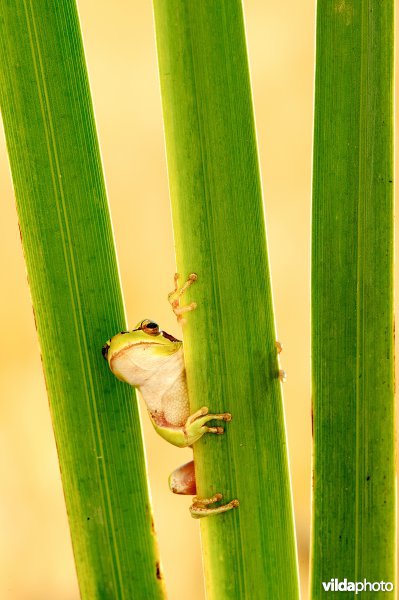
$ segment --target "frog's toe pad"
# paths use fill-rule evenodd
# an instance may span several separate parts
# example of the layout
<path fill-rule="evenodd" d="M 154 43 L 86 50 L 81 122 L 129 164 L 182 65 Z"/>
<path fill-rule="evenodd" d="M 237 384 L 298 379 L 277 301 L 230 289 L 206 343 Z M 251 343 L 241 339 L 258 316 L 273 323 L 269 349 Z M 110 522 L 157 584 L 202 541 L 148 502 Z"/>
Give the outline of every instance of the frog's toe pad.
<path fill-rule="evenodd" d="M 221 500 L 223 496 L 221 493 L 216 493 L 215 495 L 209 498 L 202 498 L 195 496 L 193 499 L 193 506 L 195 505 L 202 506 L 204 507 L 217 502 Z"/>
<path fill-rule="evenodd" d="M 205 432 L 209 433 L 213 433 L 218 435 L 222 435 L 224 432 L 224 428 L 222 427 L 205 427 Z"/>

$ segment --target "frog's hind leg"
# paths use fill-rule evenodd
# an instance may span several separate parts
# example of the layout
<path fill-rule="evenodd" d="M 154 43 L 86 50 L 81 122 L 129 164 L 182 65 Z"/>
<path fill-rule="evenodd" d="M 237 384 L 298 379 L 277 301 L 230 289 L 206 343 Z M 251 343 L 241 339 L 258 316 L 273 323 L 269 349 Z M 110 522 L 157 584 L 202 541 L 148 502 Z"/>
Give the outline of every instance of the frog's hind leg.
<path fill-rule="evenodd" d="M 196 495 L 196 486 L 194 465 L 194 461 L 191 461 L 174 470 L 169 477 L 169 486 L 172 492 L 177 494 L 192 495 Z"/>
<path fill-rule="evenodd" d="M 190 461 L 173 471 L 169 478 L 169 487 L 173 493 L 185 495 L 196 495 L 196 485 L 194 465 L 194 461 Z M 192 504 L 189 509 L 193 518 L 200 518 L 223 513 L 239 506 L 239 501 L 235 499 L 226 504 L 212 507 L 210 505 L 217 503 L 222 499 L 222 493 L 216 493 L 212 498 L 201 498 L 195 497 Z"/>

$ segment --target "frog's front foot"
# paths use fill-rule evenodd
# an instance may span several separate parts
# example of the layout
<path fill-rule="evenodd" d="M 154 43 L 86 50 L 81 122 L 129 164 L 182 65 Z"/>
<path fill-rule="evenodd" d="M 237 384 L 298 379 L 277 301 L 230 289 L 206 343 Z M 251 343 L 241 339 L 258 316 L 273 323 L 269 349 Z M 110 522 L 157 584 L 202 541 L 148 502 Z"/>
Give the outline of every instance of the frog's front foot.
<path fill-rule="evenodd" d="M 285 383 L 287 378 L 287 376 L 285 370 L 281 369 L 279 369 L 278 376 L 279 380 L 283 383 Z M 282 352 L 283 348 L 281 342 L 277 341 L 276 340 L 275 345 L 277 352 L 278 355 Z"/>
<path fill-rule="evenodd" d="M 239 501 L 235 499 L 226 504 L 213 507 L 209 506 L 218 502 L 222 499 L 222 494 L 217 492 L 213 497 L 209 498 L 201 498 L 195 497 L 192 504 L 189 509 L 192 517 L 198 519 L 206 516 L 210 516 L 223 513 L 228 511 L 239 506 Z"/>
<path fill-rule="evenodd" d="M 205 424 L 212 420 L 221 420 L 227 422 L 231 421 L 232 417 L 230 413 L 210 414 L 208 407 L 203 407 L 196 412 L 188 417 L 184 427 L 185 434 L 187 441 L 187 445 L 191 445 L 206 433 L 223 434 L 224 432 L 224 428 L 219 426 L 210 427 Z"/>
<path fill-rule="evenodd" d="M 168 294 L 168 299 L 177 318 L 178 322 L 184 323 L 183 314 L 190 311 L 194 310 L 197 306 L 196 302 L 192 302 L 185 306 L 180 306 L 180 298 L 189 287 L 196 281 L 198 277 L 195 273 L 191 273 L 188 278 L 186 282 L 179 288 L 179 275 L 177 272 L 174 277 L 174 290 Z"/>

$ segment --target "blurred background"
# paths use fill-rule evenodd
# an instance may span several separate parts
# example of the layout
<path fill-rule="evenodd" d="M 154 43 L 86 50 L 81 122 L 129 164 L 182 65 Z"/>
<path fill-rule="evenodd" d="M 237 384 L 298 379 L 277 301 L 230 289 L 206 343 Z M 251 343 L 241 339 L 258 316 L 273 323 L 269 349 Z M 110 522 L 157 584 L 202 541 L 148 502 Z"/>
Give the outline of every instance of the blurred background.
<path fill-rule="evenodd" d="M 282 364 L 289 376 L 283 390 L 288 434 L 303 596 L 308 584 L 311 452 L 310 401 L 310 214 L 315 2 L 261 2 L 245 0 L 245 14 L 267 220 L 268 240 L 278 335 L 283 344 Z M 175 265 L 151 2 L 91 0 L 78 0 L 99 137 L 103 158 L 129 324 L 146 317 L 156 319 L 164 329 L 179 337 L 180 332 L 166 299 L 173 283 Z M 0 320 L 3 349 L 0 371 L 0 598 L 7 600 L 78 600 L 79 596 L 56 454 L 22 254 L 3 131 L 0 131 L 0 180 L 2 203 L 0 270 L 2 281 Z M 154 511 L 168 593 L 170 600 L 204 600 L 200 550 L 199 525 L 188 514 L 189 498 L 176 497 L 169 492 L 166 479 L 172 470 L 190 458 L 190 451 L 173 448 L 156 435 L 143 410 L 143 420 Z M 141 224 L 150 219 L 152 224 L 151 245 Z"/>

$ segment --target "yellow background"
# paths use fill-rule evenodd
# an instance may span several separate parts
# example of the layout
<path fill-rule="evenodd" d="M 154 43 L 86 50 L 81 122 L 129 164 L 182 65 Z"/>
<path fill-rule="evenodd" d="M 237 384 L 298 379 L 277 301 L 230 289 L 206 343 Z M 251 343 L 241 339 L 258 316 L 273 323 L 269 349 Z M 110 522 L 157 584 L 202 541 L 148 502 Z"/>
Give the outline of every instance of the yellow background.
<path fill-rule="evenodd" d="M 303 591 L 307 589 L 307 569 L 309 546 L 311 441 L 310 418 L 310 267 L 310 218 L 315 2 L 264 2 L 245 0 L 245 12 L 261 164 L 266 206 L 269 250 L 278 335 L 284 346 L 282 364 L 289 374 L 284 393 Z M 163 328 L 179 337 L 180 332 L 166 300 L 175 268 L 151 2 L 127 1 L 79 0 L 79 6 L 96 117 L 108 189 L 129 323 L 149 316 L 159 322 Z M 2 203 L 0 268 L 2 284 L 0 323 L 2 345 L 0 385 L 0 598 L 7 600 L 78 600 L 78 591 L 54 443 L 24 267 L 3 134 L 0 138 L 0 184 Z M 191 452 L 171 447 L 157 437 L 143 412 L 153 503 L 167 587 L 170 600 L 203 600 L 204 594 L 201 570 L 199 524 L 191 519 L 187 510 L 190 499 L 173 496 L 168 489 L 167 476 L 175 467 L 189 459 Z"/>

